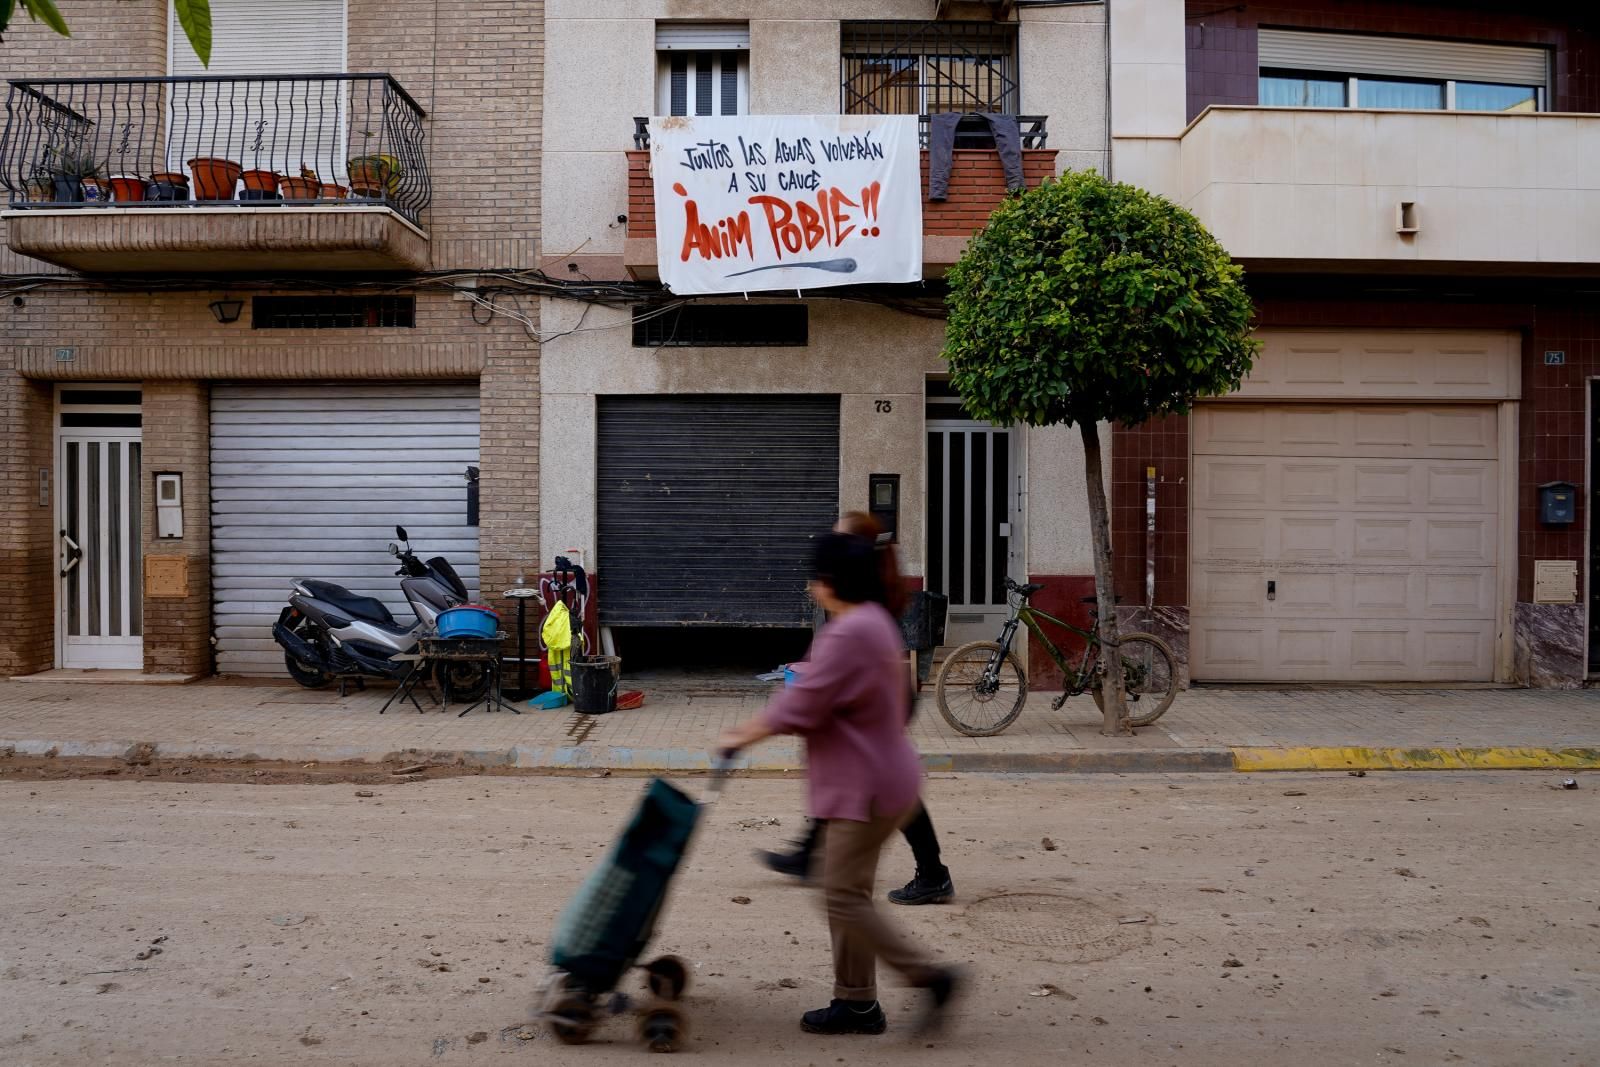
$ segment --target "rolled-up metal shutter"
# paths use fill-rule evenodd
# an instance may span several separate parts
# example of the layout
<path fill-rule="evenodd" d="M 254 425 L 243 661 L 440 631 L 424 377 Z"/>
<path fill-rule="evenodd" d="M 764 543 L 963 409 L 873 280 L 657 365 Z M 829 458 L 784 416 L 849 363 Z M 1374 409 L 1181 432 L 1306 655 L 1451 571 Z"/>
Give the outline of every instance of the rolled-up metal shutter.
<path fill-rule="evenodd" d="M 269 633 L 295 577 L 329 580 L 383 601 L 402 623 L 412 619 L 387 549 L 397 523 L 406 527 L 419 557 L 446 556 L 475 596 L 478 584 L 478 530 L 468 525 L 466 468 L 479 463 L 479 393 L 474 383 L 214 385 L 211 398 L 211 504 L 214 620 L 219 672 L 227 674 L 283 674 L 283 654 Z"/>
<path fill-rule="evenodd" d="M 656 49 L 664 51 L 709 51 L 748 50 L 750 46 L 749 24 L 745 22 L 714 23 L 710 22 L 658 22 L 656 28 Z"/>
<path fill-rule="evenodd" d="M 1484 44 L 1437 39 L 1380 36 L 1261 28 L 1258 34 L 1259 66 L 1263 69 L 1311 70 L 1396 77 L 1469 81 L 1542 87 L 1548 82 L 1548 50 L 1538 47 Z"/>
<path fill-rule="evenodd" d="M 599 601 L 601 623 L 616 626 L 714 625 L 801 628 L 811 626 L 812 610 L 805 593 L 813 538 L 837 521 L 839 502 L 839 401 L 837 396 L 680 395 L 598 398 L 598 553 Z"/>

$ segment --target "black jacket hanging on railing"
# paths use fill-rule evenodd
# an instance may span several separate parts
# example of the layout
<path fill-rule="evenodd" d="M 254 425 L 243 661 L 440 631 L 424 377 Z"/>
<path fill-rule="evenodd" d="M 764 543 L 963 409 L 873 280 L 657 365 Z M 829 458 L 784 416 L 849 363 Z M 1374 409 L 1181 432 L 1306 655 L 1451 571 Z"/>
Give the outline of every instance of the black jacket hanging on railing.
<path fill-rule="evenodd" d="M 947 199 L 957 127 L 964 119 L 977 118 L 987 123 L 994 140 L 1004 172 L 1008 192 L 1019 192 L 1025 185 L 1020 143 L 1020 130 L 1017 118 L 1011 115 L 984 112 L 962 113 L 951 112 L 932 115 L 929 120 L 929 201 L 943 201 Z"/>

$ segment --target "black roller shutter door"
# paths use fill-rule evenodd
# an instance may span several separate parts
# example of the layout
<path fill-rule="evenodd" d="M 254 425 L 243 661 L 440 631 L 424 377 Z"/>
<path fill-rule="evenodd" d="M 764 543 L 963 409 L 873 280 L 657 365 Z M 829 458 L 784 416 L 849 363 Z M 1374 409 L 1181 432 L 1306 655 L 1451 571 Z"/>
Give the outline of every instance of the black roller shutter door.
<path fill-rule="evenodd" d="M 598 397 L 598 561 L 601 622 L 613 626 L 725 625 L 798 628 L 811 626 L 812 610 L 805 593 L 813 537 L 836 522 L 839 504 L 839 401 L 837 396 L 678 396 Z"/>

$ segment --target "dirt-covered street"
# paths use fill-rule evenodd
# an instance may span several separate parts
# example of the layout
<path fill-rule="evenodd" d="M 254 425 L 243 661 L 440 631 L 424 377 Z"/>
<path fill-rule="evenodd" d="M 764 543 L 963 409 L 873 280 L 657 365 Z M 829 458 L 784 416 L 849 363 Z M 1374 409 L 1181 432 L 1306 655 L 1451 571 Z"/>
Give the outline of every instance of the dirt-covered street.
<path fill-rule="evenodd" d="M 917 998 L 885 977 L 886 1037 L 820 1038 L 799 1032 L 799 1013 L 826 1004 L 831 986 L 825 927 L 811 890 L 759 870 L 750 854 L 800 830 L 801 781 L 737 780 L 709 810 L 653 946 L 691 961 L 686 1056 L 732 1064 L 1307 1064 L 1600 1064 L 1600 777 L 1564 791 L 1559 773 L 932 777 L 927 799 L 959 891 L 955 904 L 893 911 L 921 940 L 971 967 L 970 993 L 935 1048 L 909 1038 Z M 0 879 L 0 1064 L 300 1063 L 421 1064 L 515 1063 L 616 1064 L 643 1058 L 629 1017 L 607 1021 L 589 1047 L 558 1046 L 535 1018 L 535 995 L 556 914 L 610 844 L 645 784 L 638 778 L 464 778 L 329 784 L 217 784 L 175 780 L 8 781 L 0 786 L 0 828 L 7 858 Z M 910 876 L 909 853 L 897 842 L 880 875 L 880 891 Z"/>

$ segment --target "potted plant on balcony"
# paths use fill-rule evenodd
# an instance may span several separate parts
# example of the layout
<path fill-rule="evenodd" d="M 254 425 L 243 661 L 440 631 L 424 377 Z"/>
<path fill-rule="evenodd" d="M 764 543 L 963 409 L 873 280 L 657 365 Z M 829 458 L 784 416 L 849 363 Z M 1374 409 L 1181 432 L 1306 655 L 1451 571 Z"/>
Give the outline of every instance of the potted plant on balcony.
<path fill-rule="evenodd" d="M 96 160 L 92 152 L 80 149 L 52 149 L 46 149 L 51 157 L 47 167 L 53 183 L 55 200 L 64 203 L 98 202 L 103 204 L 108 198 L 107 191 L 100 181 L 105 161 Z"/>
<path fill-rule="evenodd" d="M 117 174 L 110 177 L 109 182 L 112 199 L 116 202 L 138 202 L 145 200 L 145 183 L 142 177 L 132 174 Z"/>
<path fill-rule="evenodd" d="M 349 188 L 340 184 L 323 182 L 320 186 L 320 198 L 325 201 L 347 199 L 349 192 Z"/>
<path fill-rule="evenodd" d="M 287 202 L 314 202 L 321 193 L 321 183 L 315 171 L 302 163 L 299 177 L 283 177 L 280 183 L 283 199 Z"/>
<path fill-rule="evenodd" d="M 234 190 L 242 172 L 242 166 L 234 161 L 216 157 L 199 157 L 188 160 L 187 164 L 194 178 L 194 192 L 196 200 L 219 201 L 234 199 Z"/>
<path fill-rule="evenodd" d="M 258 169 L 243 170 L 241 177 L 243 184 L 242 200 L 257 202 L 276 202 L 281 178 L 273 169 Z"/>
<path fill-rule="evenodd" d="M 388 154 L 364 154 L 347 159 L 351 189 L 358 198 L 382 199 L 387 195 L 392 196 L 397 192 L 403 171 L 397 158 Z M 368 143 L 376 135 L 374 131 L 363 130 L 364 143 Z"/>

